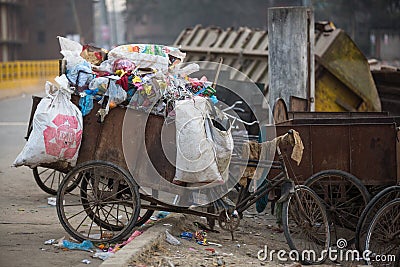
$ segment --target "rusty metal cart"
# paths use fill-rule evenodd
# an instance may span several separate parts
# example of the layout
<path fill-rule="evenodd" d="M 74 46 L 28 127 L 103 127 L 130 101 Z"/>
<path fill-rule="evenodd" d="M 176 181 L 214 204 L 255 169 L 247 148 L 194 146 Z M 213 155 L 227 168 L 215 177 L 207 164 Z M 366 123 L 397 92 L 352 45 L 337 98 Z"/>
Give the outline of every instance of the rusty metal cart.
<path fill-rule="evenodd" d="M 182 193 L 179 188 L 171 187 L 175 172 L 175 168 L 168 160 L 161 146 L 161 132 L 165 126 L 163 117 L 149 114 L 145 121 L 138 119 L 137 124 L 145 125 L 146 132 L 144 136 L 136 134 L 134 129 L 127 133 L 134 141 L 129 149 L 148 154 L 152 167 L 145 164 L 139 164 L 143 157 L 140 153 L 136 153 L 136 158 L 126 158 L 123 152 L 123 143 L 122 139 L 123 121 L 126 112 L 140 112 L 122 107 L 118 107 L 111 110 L 104 122 L 99 123 L 94 111 L 84 117 L 84 127 L 82 141 L 77 166 L 71 169 L 56 163 L 41 166 L 66 174 L 57 190 L 57 212 L 60 222 L 66 231 L 77 240 L 90 240 L 94 242 L 116 242 L 129 236 L 137 226 L 141 225 L 150 217 L 154 210 L 175 212 L 203 216 L 208 219 L 211 228 L 217 220 L 222 229 L 230 231 L 232 235 L 238 226 L 243 212 L 272 190 L 282 191 L 282 222 L 285 236 L 291 249 L 296 250 L 302 255 L 301 251 L 314 249 L 317 253 L 327 249 L 330 243 L 330 232 L 327 214 L 324 205 L 314 191 L 305 186 L 297 186 L 295 190 L 291 190 L 293 183 L 288 175 L 285 162 L 278 146 L 277 150 L 278 160 L 270 161 L 249 161 L 233 154 L 232 165 L 241 166 L 257 166 L 261 168 L 271 167 L 278 173 L 254 191 L 250 190 L 250 180 L 246 186 L 229 185 L 239 190 L 238 199 L 233 207 L 219 198 L 207 206 L 196 209 L 165 202 L 158 196 L 164 191 L 178 195 Z M 154 174 L 154 170 L 164 178 L 159 184 L 152 183 L 145 185 L 136 183 L 137 177 L 148 177 Z M 322 263 L 327 257 L 315 259 L 309 258 L 299 258 L 304 263 Z M 135 162 L 136 166 L 133 173 L 129 171 L 127 162 Z M 218 193 L 218 189 L 209 188 L 208 194 Z M 39 99 L 34 97 L 33 114 Z M 72 102 L 77 103 L 78 97 L 72 96 Z M 100 107 L 95 103 L 94 110 Z M 142 190 L 145 186 L 148 190 Z"/>
<path fill-rule="evenodd" d="M 349 245 L 355 241 L 356 248 L 360 248 L 360 232 L 365 235 L 366 230 L 361 230 L 369 226 L 372 214 L 366 215 L 369 210 L 371 196 L 377 194 L 386 188 L 400 184 L 400 148 L 398 138 L 398 128 L 396 122 L 397 118 L 389 116 L 386 112 L 370 112 L 364 113 L 350 112 L 340 113 L 322 112 L 290 112 L 282 115 L 286 118 L 276 125 L 277 135 L 291 128 L 295 129 L 301 134 L 306 150 L 300 165 L 296 166 L 288 162 L 294 174 L 298 175 L 297 180 L 313 189 L 324 201 L 333 227 L 332 245 L 336 245 L 335 239 L 346 238 Z"/>

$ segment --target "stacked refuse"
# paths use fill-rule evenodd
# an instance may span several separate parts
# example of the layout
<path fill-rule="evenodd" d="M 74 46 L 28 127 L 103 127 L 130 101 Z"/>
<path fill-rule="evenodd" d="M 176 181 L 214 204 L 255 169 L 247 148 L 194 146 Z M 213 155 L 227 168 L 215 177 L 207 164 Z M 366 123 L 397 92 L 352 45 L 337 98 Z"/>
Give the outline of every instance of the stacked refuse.
<path fill-rule="evenodd" d="M 190 78 L 189 75 L 199 70 L 199 65 L 192 63 L 182 68 L 185 55 L 177 48 L 154 44 L 128 44 L 119 46 L 109 51 L 89 45 L 83 46 L 76 42 L 59 36 L 61 53 L 66 61 L 66 75 L 70 83 L 75 89 L 75 93 L 81 96 L 79 105 L 84 117 L 93 109 L 93 101 L 99 102 L 103 107 L 96 113 L 103 119 L 108 114 L 109 110 L 119 105 L 129 106 L 130 108 L 165 116 L 172 116 L 174 107 L 176 101 L 199 96 L 207 97 L 216 103 L 215 90 L 205 76 L 201 78 Z"/>

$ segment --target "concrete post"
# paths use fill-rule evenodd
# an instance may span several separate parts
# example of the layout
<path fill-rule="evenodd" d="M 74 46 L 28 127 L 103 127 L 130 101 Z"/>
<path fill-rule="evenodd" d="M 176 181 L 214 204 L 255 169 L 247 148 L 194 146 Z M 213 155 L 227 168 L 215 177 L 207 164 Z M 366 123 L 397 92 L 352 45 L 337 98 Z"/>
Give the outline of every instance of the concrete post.
<path fill-rule="evenodd" d="M 269 87 L 269 103 L 272 108 L 278 98 L 282 98 L 285 102 L 289 111 L 314 111 L 314 90 L 315 86 L 314 77 L 314 18 L 312 10 L 307 7 L 287 7 L 283 8 L 268 8 L 268 30 L 269 52 L 268 63 L 269 69 L 268 73 Z"/>

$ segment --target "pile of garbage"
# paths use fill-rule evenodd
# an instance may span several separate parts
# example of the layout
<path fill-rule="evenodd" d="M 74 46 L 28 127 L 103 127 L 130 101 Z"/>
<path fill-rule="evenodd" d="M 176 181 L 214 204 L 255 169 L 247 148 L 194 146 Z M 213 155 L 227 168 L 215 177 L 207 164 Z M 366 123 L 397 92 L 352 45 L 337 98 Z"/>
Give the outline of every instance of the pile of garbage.
<path fill-rule="evenodd" d="M 128 44 L 119 46 L 109 51 L 89 45 L 84 45 L 63 37 L 58 37 L 63 58 L 66 63 L 65 73 L 55 79 L 59 86 L 46 82 L 46 97 L 42 99 L 38 105 L 33 118 L 33 129 L 23 150 L 14 162 L 14 166 L 26 166 L 35 167 L 45 163 L 55 163 L 65 165 L 65 169 L 76 165 L 83 134 L 83 117 L 92 112 L 96 112 L 99 121 L 103 122 L 110 110 L 120 105 L 133 109 L 175 119 L 177 146 L 185 149 L 178 149 L 176 160 L 177 164 L 175 183 L 207 183 L 216 181 L 222 183 L 228 178 L 228 168 L 233 148 L 233 141 L 230 131 L 230 124 L 228 119 L 213 106 L 217 103 L 215 85 L 204 76 L 200 78 L 190 78 L 190 74 L 199 71 L 199 65 L 194 63 L 183 65 L 185 54 L 177 48 L 154 44 Z M 71 101 L 71 94 L 79 95 L 79 109 Z M 94 100 L 100 104 L 100 109 L 93 111 Z M 218 121 L 217 127 L 212 120 Z"/>
<path fill-rule="evenodd" d="M 128 44 L 119 46 L 109 51 L 89 45 L 82 45 L 74 41 L 58 36 L 61 49 L 61 53 L 66 61 L 66 76 L 74 90 L 81 97 L 79 105 L 83 116 L 89 114 L 93 108 L 93 101 L 99 102 L 103 107 L 96 113 L 103 121 L 109 110 L 119 105 L 123 105 L 138 110 L 165 116 L 174 116 L 173 112 L 176 101 L 199 96 L 205 97 L 216 103 L 215 90 L 205 76 L 201 78 L 190 78 L 189 75 L 199 70 L 199 66 L 195 63 L 182 67 L 185 56 L 178 48 L 163 45 L 151 44 Z"/>

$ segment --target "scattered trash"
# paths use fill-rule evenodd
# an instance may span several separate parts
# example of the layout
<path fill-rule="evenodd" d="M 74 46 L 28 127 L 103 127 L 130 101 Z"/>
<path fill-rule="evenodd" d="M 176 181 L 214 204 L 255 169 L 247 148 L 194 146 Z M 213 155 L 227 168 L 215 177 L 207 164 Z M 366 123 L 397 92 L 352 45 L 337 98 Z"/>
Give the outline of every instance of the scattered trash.
<path fill-rule="evenodd" d="M 173 224 L 166 223 L 164 224 L 163 225 L 163 226 L 167 226 L 171 227 L 172 225 Z"/>
<path fill-rule="evenodd" d="M 187 240 L 191 240 L 193 237 L 193 233 L 189 232 L 182 232 L 180 236 L 182 238 Z"/>
<path fill-rule="evenodd" d="M 181 243 L 181 242 L 169 233 L 168 230 L 165 231 L 166 235 L 166 241 L 171 244 L 174 245 L 180 245 Z"/>
<path fill-rule="evenodd" d="M 56 206 L 56 198 L 54 197 L 49 197 L 48 200 L 48 204 L 52 206 Z"/>
<path fill-rule="evenodd" d="M 197 250 L 191 247 L 189 247 L 189 250 L 192 251 L 197 251 Z"/>
<path fill-rule="evenodd" d="M 170 213 L 171 212 L 161 211 L 156 215 L 157 220 L 158 219 L 161 219 L 167 217 Z"/>
<path fill-rule="evenodd" d="M 226 252 L 222 253 L 223 256 L 233 256 L 233 253 L 224 253 Z"/>
<path fill-rule="evenodd" d="M 218 258 L 217 261 L 217 266 L 224 266 L 225 264 L 224 260 L 220 258 Z"/>
<path fill-rule="evenodd" d="M 222 247 L 222 244 L 212 242 L 208 242 L 209 245 L 213 245 L 218 247 Z"/>
<path fill-rule="evenodd" d="M 51 245 L 55 243 L 57 241 L 54 239 L 50 239 L 46 241 L 43 243 L 46 245 Z"/>
<path fill-rule="evenodd" d="M 94 248 L 94 247 L 93 243 L 89 240 L 84 240 L 81 244 L 73 242 L 67 240 L 63 240 L 62 243 L 64 248 L 66 248 L 72 250 L 76 250 L 93 251 L 90 249 Z"/>
<path fill-rule="evenodd" d="M 207 244 L 206 240 L 202 240 L 204 241 L 197 241 L 197 244 L 205 246 L 208 246 L 208 242 Z"/>
<path fill-rule="evenodd" d="M 154 221 L 158 221 L 159 219 L 163 219 L 169 215 L 169 212 L 167 211 L 161 211 L 159 212 L 155 215 L 151 216 L 150 219 Z"/>
<path fill-rule="evenodd" d="M 206 251 L 210 251 L 213 255 L 215 253 L 215 249 L 213 248 L 205 248 Z"/>
<path fill-rule="evenodd" d="M 134 239 L 142 234 L 143 232 L 137 230 L 135 231 L 134 232 L 130 237 L 125 241 L 119 244 L 116 244 L 114 248 L 113 248 L 111 252 L 115 253 L 116 252 L 124 246 L 128 244 Z"/>
<path fill-rule="evenodd" d="M 63 247 L 63 242 L 65 238 L 65 236 L 62 237 L 56 240 L 52 243 L 53 246 L 58 247 Z"/>
<path fill-rule="evenodd" d="M 169 260 L 167 260 L 170 267 L 175 267 L 175 265 Z"/>
<path fill-rule="evenodd" d="M 83 259 L 81 262 L 85 264 L 90 264 L 91 262 L 91 261 L 87 259 Z"/>
<path fill-rule="evenodd" d="M 95 253 L 92 257 L 94 258 L 98 258 L 104 261 L 105 260 L 109 258 L 110 256 L 114 254 L 115 253 L 110 252 L 106 251 L 108 252 L 99 251 Z"/>
<path fill-rule="evenodd" d="M 89 238 L 96 239 L 101 239 L 101 234 L 91 234 L 90 233 Z"/>
<path fill-rule="evenodd" d="M 236 244 L 236 247 L 240 248 L 242 246 L 240 244 Z"/>
<path fill-rule="evenodd" d="M 196 231 L 194 236 L 197 242 L 198 241 L 202 241 L 206 239 L 207 233 L 203 230 L 199 230 L 197 231 Z"/>

